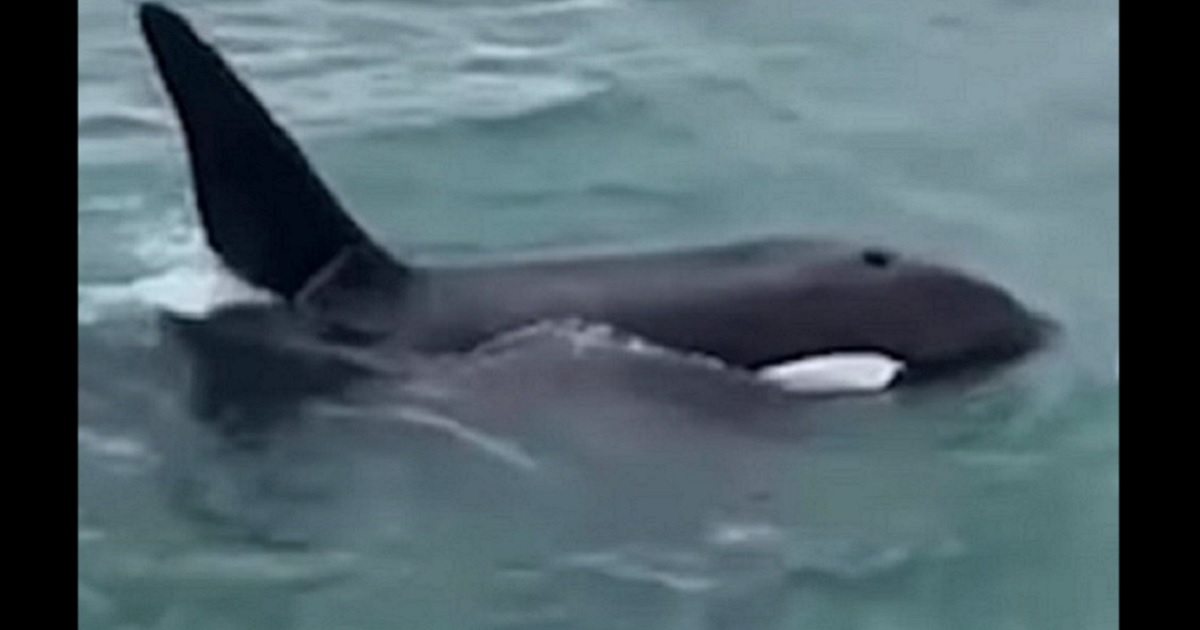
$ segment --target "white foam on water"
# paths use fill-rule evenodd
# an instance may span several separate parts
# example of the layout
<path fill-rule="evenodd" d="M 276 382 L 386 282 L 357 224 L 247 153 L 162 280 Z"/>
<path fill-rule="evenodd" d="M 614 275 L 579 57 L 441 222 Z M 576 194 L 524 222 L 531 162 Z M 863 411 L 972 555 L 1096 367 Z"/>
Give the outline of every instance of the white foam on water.
<path fill-rule="evenodd" d="M 137 474 L 158 466 L 161 462 L 160 456 L 152 451 L 142 442 L 133 438 L 107 434 L 85 427 L 78 427 L 78 447 L 81 458 L 85 453 L 97 463 L 105 467 L 108 471 L 122 475 Z M 104 535 L 95 531 L 95 537 L 88 533 L 89 541 Z M 80 530 L 81 542 L 85 537 L 84 530 Z"/>
<path fill-rule="evenodd" d="M 778 527 L 770 523 L 756 522 L 723 522 L 714 524 L 707 537 L 710 544 L 719 547 L 769 547 L 781 545 L 785 542 L 785 535 Z"/>
<path fill-rule="evenodd" d="M 222 307 L 236 304 L 257 303 L 264 304 L 274 302 L 277 298 L 267 291 L 250 285 L 240 280 L 215 264 L 200 266 L 188 265 L 170 268 L 160 273 L 144 276 L 125 282 L 91 284 L 78 287 L 78 323 L 83 324 L 95 323 L 115 313 L 138 308 L 153 308 L 195 316 L 208 314 Z"/>
<path fill-rule="evenodd" d="M 564 569 L 578 570 L 607 577 L 629 583 L 658 585 L 680 594 L 703 593 L 714 589 L 718 584 L 717 580 L 709 574 L 709 568 L 704 557 L 692 554 L 643 549 L 635 547 L 628 547 L 599 551 L 568 554 L 558 560 L 557 564 Z"/>

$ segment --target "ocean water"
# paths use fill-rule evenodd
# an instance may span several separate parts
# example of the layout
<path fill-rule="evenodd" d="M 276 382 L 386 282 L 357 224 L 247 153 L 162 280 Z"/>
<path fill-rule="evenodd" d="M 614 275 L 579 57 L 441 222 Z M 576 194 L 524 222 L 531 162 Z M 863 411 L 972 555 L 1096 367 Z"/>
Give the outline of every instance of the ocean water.
<path fill-rule="evenodd" d="M 232 445 L 194 418 L 189 363 L 165 342 L 157 325 L 160 309 L 193 309 L 223 290 L 193 214 L 182 142 L 138 34 L 132 2 L 80 0 L 79 9 L 79 627 L 91 629 L 783 629 L 1100 629 L 1117 627 L 1119 502 L 1118 4 L 1113 0 L 410 0 L 196 0 L 172 2 L 221 50 L 297 139 L 344 203 L 390 249 L 412 260 L 461 262 L 660 248 L 778 236 L 818 235 L 879 244 L 953 263 L 992 278 L 1064 324 L 1064 337 L 1054 349 L 984 382 L 834 401 L 797 400 L 700 358 L 644 347 L 601 325 L 553 324 L 511 333 L 466 356 L 429 362 L 401 382 L 379 383 L 293 409 L 294 421 L 255 449 Z"/>

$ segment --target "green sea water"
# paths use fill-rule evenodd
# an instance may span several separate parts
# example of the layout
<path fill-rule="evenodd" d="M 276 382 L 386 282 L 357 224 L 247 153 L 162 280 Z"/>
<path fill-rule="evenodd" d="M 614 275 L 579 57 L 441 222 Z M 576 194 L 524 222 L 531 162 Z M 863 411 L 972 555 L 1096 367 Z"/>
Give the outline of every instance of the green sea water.
<path fill-rule="evenodd" d="M 254 453 L 230 448 L 190 416 L 185 361 L 165 348 L 156 323 L 157 309 L 206 297 L 211 263 L 193 215 L 182 142 L 138 34 L 132 2 L 81 0 L 79 9 L 79 628 L 228 629 L 702 628 L 1104 629 L 1117 627 L 1119 458 L 1118 4 L 1107 0 L 842 0 L 460 0 L 454 1 L 200 0 L 171 2 L 217 45 L 297 140 L 348 208 L 390 249 L 410 259 L 460 262 L 813 235 L 878 244 L 955 264 L 995 280 L 1062 323 L 1065 336 L 1050 352 L 982 383 L 819 404 L 767 401 L 720 369 L 681 357 L 632 355 L 607 330 L 565 328 L 511 342 L 466 367 L 432 367 L 402 392 L 360 391 L 357 405 L 311 409 L 311 421 Z M 749 416 L 771 419 L 772 433 L 738 430 Z"/>

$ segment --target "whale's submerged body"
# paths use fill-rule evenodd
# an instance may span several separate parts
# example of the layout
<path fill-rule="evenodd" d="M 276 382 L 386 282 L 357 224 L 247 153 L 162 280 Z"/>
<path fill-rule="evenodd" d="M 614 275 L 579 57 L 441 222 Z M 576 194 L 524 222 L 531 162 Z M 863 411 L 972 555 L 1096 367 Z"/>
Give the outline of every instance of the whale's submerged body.
<path fill-rule="evenodd" d="M 341 207 L 294 143 L 214 50 L 175 13 L 149 3 L 139 10 L 143 32 L 183 127 L 200 216 L 210 247 L 234 274 L 281 297 L 280 303 L 245 307 L 204 320 L 174 320 L 190 344 L 208 344 L 204 353 L 232 353 L 240 334 L 261 335 L 264 343 L 310 340 L 317 345 L 416 353 L 463 352 L 503 333 L 541 321 L 567 319 L 602 322 L 663 346 L 716 357 L 728 364 L 777 376 L 804 372 L 819 363 L 799 364 L 843 353 L 875 355 L 903 369 L 904 381 L 920 381 L 1008 363 L 1042 347 L 1054 325 L 1025 308 L 1006 291 L 955 269 L 910 259 L 884 250 L 824 241 L 780 240 L 670 252 L 468 267 L 434 268 L 402 264 L 374 243 Z"/>

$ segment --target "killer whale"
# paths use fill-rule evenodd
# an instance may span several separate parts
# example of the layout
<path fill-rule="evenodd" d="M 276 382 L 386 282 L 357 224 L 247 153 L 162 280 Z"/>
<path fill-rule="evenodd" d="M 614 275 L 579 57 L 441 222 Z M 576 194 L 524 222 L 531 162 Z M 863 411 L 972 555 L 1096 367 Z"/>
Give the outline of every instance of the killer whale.
<path fill-rule="evenodd" d="M 782 239 L 668 252 L 459 267 L 429 267 L 399 261 L 372 240 L 316 174 L 297 145 L 210 44 L 202 40 L 181 16 L 159 4 L 145 3 L 138 8 L 141 29 L 183 131 L 197 209 L 209 247 L 233 274 L 280 297 L 283 303 L 258 307 L 269 330 L 336 344 L 419 353 L 462 352 L 507 331 L 548 319 L 579 319 L 603 322 L 665 346 L 716 357 L 733 366 L 754 369 L 836 353 L 875 352 L 903 362 L 902 382 L 922 382 L 970 370 L 1008 364 L 1043 347 L 1056 326 L 998 286 L 964 272 L 881 249 L 827 241 Z"/>

